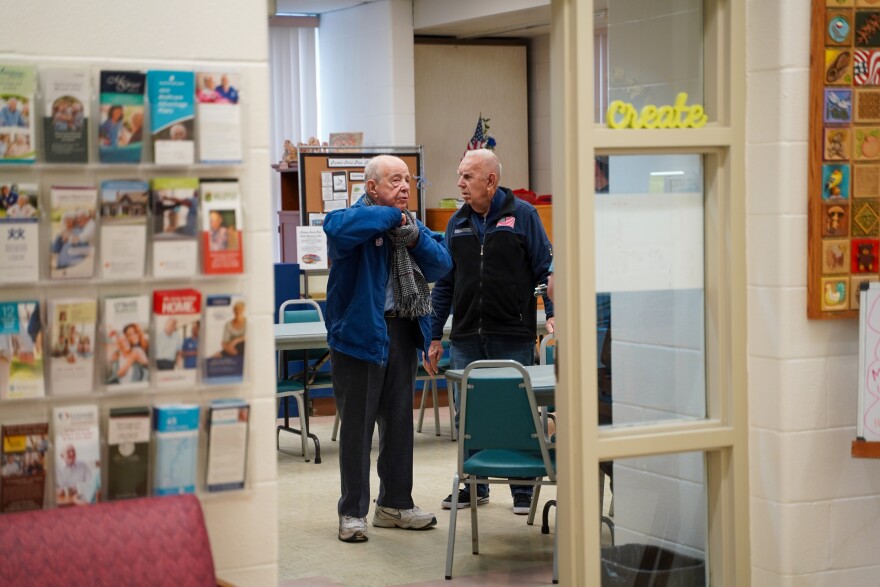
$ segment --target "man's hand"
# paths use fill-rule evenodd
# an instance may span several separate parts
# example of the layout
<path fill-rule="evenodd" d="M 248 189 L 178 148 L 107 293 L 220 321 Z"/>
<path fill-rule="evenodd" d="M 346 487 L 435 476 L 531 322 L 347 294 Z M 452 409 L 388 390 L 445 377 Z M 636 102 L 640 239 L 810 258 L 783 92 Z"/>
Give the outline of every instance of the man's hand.
<path fill-rule="evenodd" d="M 431 375 L 436 375 L 438 372 L 438 363 L 443 354 L 444 350 L 441 341 L 435 340 L 430 343 L 428 352 L 423 361 L 423 365 L 426 371 Z"/>
<path fill-rule="evenodd" d="M 551 317 L 546 319 L 546 329 L 549 334 L 553 334 L 555 331 L 555 317 Z"/>

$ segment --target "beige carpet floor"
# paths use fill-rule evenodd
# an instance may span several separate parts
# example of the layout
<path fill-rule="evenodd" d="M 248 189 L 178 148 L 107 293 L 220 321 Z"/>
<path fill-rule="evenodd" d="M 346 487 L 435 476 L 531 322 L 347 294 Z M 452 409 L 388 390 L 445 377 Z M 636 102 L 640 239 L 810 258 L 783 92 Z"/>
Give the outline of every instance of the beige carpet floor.
<path fill-rule="evenodd" d="M 512 514 L 512 499 L 506 486 L 492 485 L 490 503 L 479 507 L 480 555 L 471 554 L 470 510 L 460 510 L 453 568 L 453 581 L 444 581 L 446 551 L 449 527 L 449 511 L 440 509 L 440 501 L 450 493 L 456 460 L 456 443 L 450 441 L 448 411 L 441 410 L 441 436 L 435 436 L 433 414 L 428 411 L 423 433 L 416 433 L 413 497 L 417 506 L 436 514 L 438 525 L 426 532 L 376 528 L 371 525 L 372 508 L 368 522 L 368 542 L 352 544 L 337 540 L 336 506 L 339 495 L 338 443 L 331 440 L 333 417 L 312 417 L 311 428 L 320 440 L 322 464 L 302 460 L 299 436 L 281 432 L 281 450 L 278 454 L 279 493 L 279 569 L 280 587 L 347 585 L 352 586 L 429 585 L 551 585 L 555 510 L 551 509 L 550 534 L 542 535 L 540 516 L 544 503 L 556 496 L 556 487 L 543 487 L 534 526 L 527 526 L 526 517 Z M 374 437 L 372 499 L 378 494 L 378 477 L 374 469 L 379 441 Z"/>

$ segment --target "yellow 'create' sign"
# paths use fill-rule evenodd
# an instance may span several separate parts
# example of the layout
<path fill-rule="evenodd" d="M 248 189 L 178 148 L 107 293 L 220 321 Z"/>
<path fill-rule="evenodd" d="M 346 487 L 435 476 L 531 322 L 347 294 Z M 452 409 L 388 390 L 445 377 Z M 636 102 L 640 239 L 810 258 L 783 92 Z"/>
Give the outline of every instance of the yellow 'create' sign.
<path fill-rule="evenodd" d="M 645 105 L 639 113 L 632 104 L 617 100 L 613 101 L 609 106 L 606 117 L 608 126 L 614 129 L 623 129 L 628 127 L 634 129 L 645 128 L 649 129 L 662 128 L 700 128 L 706 124 L 707 118 L 701 105 L 686 105 L 688 97 L 687 93 L 679 93 L 673 106 L 667 105 L 659 107 L 652 105 Z"/>

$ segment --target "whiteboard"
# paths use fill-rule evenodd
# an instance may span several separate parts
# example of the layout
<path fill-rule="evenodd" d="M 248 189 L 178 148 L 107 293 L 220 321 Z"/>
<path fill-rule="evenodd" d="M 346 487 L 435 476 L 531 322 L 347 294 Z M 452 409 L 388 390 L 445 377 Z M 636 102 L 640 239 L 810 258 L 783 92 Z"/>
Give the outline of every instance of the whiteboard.
<path fill-rule="evenodd" d="M 859 375 L 858 400 L 857 437 L 869 441 L 880 441 L 880 282 L 862 283 L 859 295 L 860 306 L 859 313 Z"/>

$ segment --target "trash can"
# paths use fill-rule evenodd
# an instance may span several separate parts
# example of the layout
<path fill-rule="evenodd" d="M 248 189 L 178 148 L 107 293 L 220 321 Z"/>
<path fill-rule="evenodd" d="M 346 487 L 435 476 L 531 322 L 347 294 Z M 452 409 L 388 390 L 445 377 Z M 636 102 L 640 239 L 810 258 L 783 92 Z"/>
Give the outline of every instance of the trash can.
<path fill-rule="evenodd" d="M 704 560 L 656 546 L 633 543 L 604 548 L 601 552 L 601 587 L 705 587 L 706 583 Z"/>

